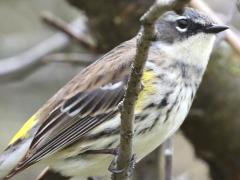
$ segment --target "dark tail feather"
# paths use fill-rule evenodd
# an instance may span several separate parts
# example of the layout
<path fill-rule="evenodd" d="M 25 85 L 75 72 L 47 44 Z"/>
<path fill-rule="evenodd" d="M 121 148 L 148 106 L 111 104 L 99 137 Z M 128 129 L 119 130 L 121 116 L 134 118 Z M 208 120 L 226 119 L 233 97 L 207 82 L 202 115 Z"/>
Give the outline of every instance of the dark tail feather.
<path fill-rule="evenodd" d="M 42 173 L 38 176 L 36 180 L 69 180 L 70 178 L 71 177 L 66 177 L 57 172 L 56 172 L 51 169 L 47 167 L 47 168 L 44 169 Z"/>

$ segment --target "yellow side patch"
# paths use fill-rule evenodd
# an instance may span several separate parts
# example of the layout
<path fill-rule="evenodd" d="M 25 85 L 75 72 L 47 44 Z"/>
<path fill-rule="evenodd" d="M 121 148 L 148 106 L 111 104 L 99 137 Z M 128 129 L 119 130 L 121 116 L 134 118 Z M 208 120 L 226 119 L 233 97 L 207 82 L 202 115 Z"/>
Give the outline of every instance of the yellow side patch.
<path fill-rule="evenodd" d="M 156 87 L 154 86 L 153 82 L 155 79 L 155 75 L 153 71 L 145 70 L 142 78 L 143 83 L 144 87 L 144 88 L 140 93 L 138 99 L 136 103 L 136 110 L 141 110 L 148 95 L 155 92 L 156 91 Z"/>
<path fill-rule="evenodd" d="M 37 116 L 35 113 L 23 126 L 14 136 L 11 140 L 9 144 L 10 145 L 17 141 L 19 139 L 27 137 L 28 135 L 29 130 L 37 123 Z"/>

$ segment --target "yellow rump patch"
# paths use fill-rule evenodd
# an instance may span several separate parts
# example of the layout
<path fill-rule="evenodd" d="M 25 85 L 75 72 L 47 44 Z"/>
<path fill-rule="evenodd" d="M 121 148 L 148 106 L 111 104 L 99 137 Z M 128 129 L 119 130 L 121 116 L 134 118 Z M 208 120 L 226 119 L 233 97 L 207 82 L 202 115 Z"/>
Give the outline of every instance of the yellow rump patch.
<path fill-rule="evenodd" d="M 156 87 L 154 86 L 153 81 L 154 81 L 156 77 L 153 71 L 145 70 L 142 78 L 143 83 L 144 87 L 144 88 L 140 93 L 138 99 L 136 103 L 136 110 L 141 110 L 143 106 L 147 96 L 150 94 L 155 92 L 156 91 Z"/>
<path fill-rule="evenodd" d="M 35 113 L 23 126 L 14 136 L 11 140 L 9 144 L 10 145 L 17 141 L 19 139 L 27 137 L 28 135 L 29 130 L 37 123 L 37 116 Z"/>

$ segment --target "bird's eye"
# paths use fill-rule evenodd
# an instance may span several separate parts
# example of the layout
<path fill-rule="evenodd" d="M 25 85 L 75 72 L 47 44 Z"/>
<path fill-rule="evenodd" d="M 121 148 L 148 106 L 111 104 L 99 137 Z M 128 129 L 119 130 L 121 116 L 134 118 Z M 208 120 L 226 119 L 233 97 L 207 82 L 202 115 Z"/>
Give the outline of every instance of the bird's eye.
<path fill-rule="evenodd" d="M 186 19 L 178 19 L 177 22 L 177 27 L 176 27 L 178 31 L 183 32 L 187 31 L 188 27 L 188 20 Z"/>

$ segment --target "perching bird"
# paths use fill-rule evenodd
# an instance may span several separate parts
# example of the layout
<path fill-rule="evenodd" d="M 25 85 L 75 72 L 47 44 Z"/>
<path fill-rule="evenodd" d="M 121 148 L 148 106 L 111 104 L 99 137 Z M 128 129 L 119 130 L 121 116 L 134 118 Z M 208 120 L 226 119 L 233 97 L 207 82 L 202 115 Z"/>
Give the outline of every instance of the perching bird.
<path fill-rule="evenodd" d="M 136 53 L 136 36 L 128 41 L 124 42 L 84 69 L 72 80 L 61 89 L 40 109 L 29 119 L 20 131 L 16 134 L 0 157 L 0 178 L 7 179 L 28 167 L 40 161 L 47 164 L 50 170 L 72 179 L 83 179 L 89 176 L 105 176 L 109 174 L 107 169 L 112 159 L 112 155 L 100 154 L 87 154 L 88 150 L 99 150 L 115 148 L 119 145 L 119 133 L 120 121 L 118 105 L 123 99 L 130 70 L 130 67 Z M 182 123 L 187 115 L 206 68 L 213 46 L 216 34 L 228 28 L 224 26 L 216 25 L 209 17 L 198 11 L 187 7 L 182 14 L 177 14 L 173 11 L 169 11 L 159 18 L 155 25 L 157 36 L 151 43 L 148 57 L 142 80 L 144 88 L 141 92 L 137 101 L 134 137 L 134 150 L 138 161 L 151 152 L 176 131 Z"/>

